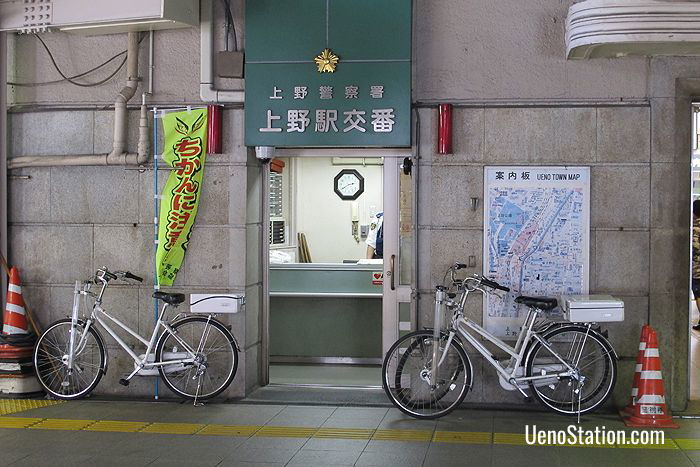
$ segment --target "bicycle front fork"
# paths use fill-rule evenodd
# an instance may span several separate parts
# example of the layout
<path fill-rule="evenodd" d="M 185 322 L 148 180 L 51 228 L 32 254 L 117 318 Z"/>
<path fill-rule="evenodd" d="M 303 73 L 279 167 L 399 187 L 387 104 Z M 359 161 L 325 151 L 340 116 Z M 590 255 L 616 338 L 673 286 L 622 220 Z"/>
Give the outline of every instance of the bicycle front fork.
<path fill-rule="evenodd" d="M 430 382 L 431 387 L 436 387 L 437 375 L 439 360 L 439 347 L 441 323 L 441 316 L 442 318 L 445 303 L 446 293 L 445 287 L 437 285 L 436 290 L 434 318 L 433 343 L 433 352 L 431 365 Z"/>
<path fill-rule="evenodd" d="M 71 319 L 71 326 L 70 331 L 67 364 L 69 375 L 73 369 L 73 361 L 75 350 L 75 346 L 76 334 L 79 311 L 80 303 L 81 285 L 79 281 L 75 281 L 74 298 Z"/>

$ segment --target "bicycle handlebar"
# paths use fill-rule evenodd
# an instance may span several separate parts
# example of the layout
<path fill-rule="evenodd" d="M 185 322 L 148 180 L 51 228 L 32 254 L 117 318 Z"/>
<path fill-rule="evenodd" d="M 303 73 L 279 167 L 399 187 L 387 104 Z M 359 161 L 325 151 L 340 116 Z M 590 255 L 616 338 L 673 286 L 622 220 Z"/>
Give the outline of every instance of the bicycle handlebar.
<path fill-rule="evenodd" d="M 133 274 L 128 271 L 127 270 L 124 274 L 124 276 L 125 278 L 135 280 L 139 282 L 143 282 L 143 278 L 140 277 Z"/>
<path fill-rule="evenodd" d="M 510 288 L 503 286 L 496 282 L 481 275 L 475 275 L 470 279 L 473 281 L 477 281 L 479 285 L 483 285 L 488 287 L 506 292 L 510 292 Z M 445 288 L 446 279 L 447 279 L 448 274 L 451 278 L 451 282 L 453 285 L 457 283 L 463 283 L 463 280 L 457 281 L 455 277 L 455 271 L 467 268 L 467 264 L 456 262 L 449 267 L 444 276 L 442 286 L 437 286 Z"/>
<path fill-rule="evenodd" d="M 139 282 L 143 282 L 143 278 L 133 274 L 128 271 L 118 271 L 110 272 L 105 266 L 96 272 L 94 280 L 95 282 L 99 281 L 108 282 L 112 280 L 119 279 L 127 279 L 134 280 Z"/>
<path fill-rule="evenodd" d="M 510 288 L 501 285 L 496 282 L 486 278 L 487 277 L 482 277 L 480 281 L 482 285 L 483 285 L 506 292 L 510 292 Z"/>

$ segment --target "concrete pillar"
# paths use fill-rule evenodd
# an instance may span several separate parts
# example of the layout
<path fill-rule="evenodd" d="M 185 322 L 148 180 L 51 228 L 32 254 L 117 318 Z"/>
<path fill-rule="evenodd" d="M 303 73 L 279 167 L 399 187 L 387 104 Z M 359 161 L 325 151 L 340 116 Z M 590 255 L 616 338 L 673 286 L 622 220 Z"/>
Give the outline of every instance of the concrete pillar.
<path fill-rule="evenodd" d="M 7 56 L 6 33 L 0 33 L 0 138 L 0 253 L 7 259 L 7 184 L 7 122 L 6 115 L 7 88 L 6 84 L 7 78 Z M 7 287 L 5 273 L 0 273 L 0 295 L 2 299 L 0 303 L 5 303 L 5 298 Z"/>

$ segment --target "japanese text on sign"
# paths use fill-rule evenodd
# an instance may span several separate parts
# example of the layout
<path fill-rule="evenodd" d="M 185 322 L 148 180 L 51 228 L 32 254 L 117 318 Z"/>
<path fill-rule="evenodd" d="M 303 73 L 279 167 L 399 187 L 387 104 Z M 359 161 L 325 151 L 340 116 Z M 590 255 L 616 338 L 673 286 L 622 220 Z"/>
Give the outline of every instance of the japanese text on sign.
<path fill-rule="evenodd" d="M 312 114 L 309 109 L 288 109 L 285 121 L 282 115 L 275 115 L 271 109 L 266 109 L 266 126 L 257 129 L 262 133 L 292 133 L 296 132 L 303 133 L 308 130 L 319 133 L 335 132 L 346 133 L 354 131 L 364 133 L 369 130 L 375 133 L 392 133 L 396 121 L 395 108 L 377 108 L 370 111 L 359 109 L 354 109 L 342 112 L 342 128 L 338 127 L 338 109 L 318 109 Z M 318 95 L 321 100 L 334 100 L 334 86 L 323 85 L 318 87 Z M 292 100 L 304 100 L 309 94 L 308 86 L 294 86 L 292 96 Z M 344 87 L 344 99 L 357 99 L 360 94 L 360 86 L 350 85 Z M 373 99 L 382 99 L 384 95 L 384 85 L 371 85 L 368 94 Z M 284 90 L 274 86 L 269 97 L 270 100 L 279 100 L 284 99 Z M 314 120 L 312 125 L 312 116 Z"/>

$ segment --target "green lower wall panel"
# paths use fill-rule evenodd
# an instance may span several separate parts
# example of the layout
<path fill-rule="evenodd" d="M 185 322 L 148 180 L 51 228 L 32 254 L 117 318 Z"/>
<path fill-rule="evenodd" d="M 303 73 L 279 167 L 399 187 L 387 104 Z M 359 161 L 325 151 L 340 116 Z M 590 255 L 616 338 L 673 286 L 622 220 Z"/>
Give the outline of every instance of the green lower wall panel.
<path fill-rule="evenodd" d="M 279 356 L 381 358 L 382 320 L 382 299 L 361 298 L 306 298 L 270 297 L 270 357 Z"/>

